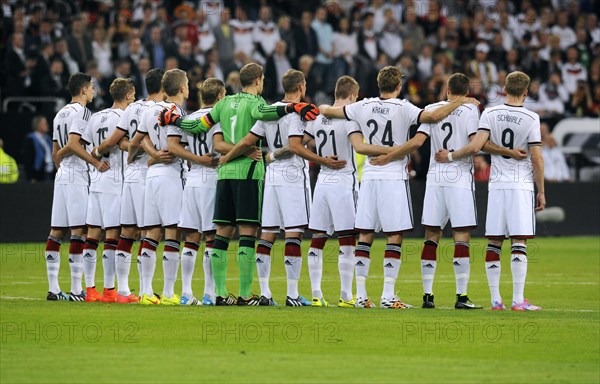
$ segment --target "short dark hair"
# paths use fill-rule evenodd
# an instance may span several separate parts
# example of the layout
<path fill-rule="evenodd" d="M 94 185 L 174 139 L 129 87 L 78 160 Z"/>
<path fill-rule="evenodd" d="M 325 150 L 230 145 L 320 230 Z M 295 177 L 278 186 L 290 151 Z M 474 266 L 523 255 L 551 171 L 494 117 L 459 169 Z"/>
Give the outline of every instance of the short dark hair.
<path fill-rule="evenodd" d="M 263 75 L 263 68 L 261 65 L 254 63 L 248 63 L 241 68 L 240 73 L 240 82 L 243 88 L 252 85 L 255 80 L 260 79 Z"/>
<path fill-rule="evenodd" d="M 302 85 L 305 80 L 304 74 L 300 71 L 294 69 L 290 69 L 286 71 L 282 77 L 282 86 L 285 93 L 289 93 L 297 91 L 299 86 Z"/>
<path fill-rule="evenodd" d="M 82 89 L 90 85 L 92 80 L 91 76 L 80 72 L 74 74 L 70 76 L 68 82 L 67 87 L 72 97 L 75 97 L 80 95 Z"/>
<path fill-rule="evenodd" d="M 359 84 L 353 77 L 345 75 L 339 78 L 336 83 L 335 90 L 335 99 L 345 99 L 349 97 L 353 93 L 358 93 L 359 88 Z"/>
<path fill-rule="evenodd" d="M 377 78 L 378 86 L 381 92 L 394 92 L 398 86 L 402 83 L 402 79 L 404 75 L 401 70 L 397 67 L 393 66 L 386 66 L 379 71 Z"/>
<path fill-rule="evenodd" d="M 145 82 L 148 94 L 151 95 L 160 92 L 162 85 L 162 80 L 165 70 L 161 68 L 154 68 L 150 70 L 146 75 Z"/>
<path fill-rule="evenodd" d="M 224 82 L 219 79 L 215 78 L 207 78 L 200 86 L 200 93 L 203 106 L 204 105 L 214 104 L 217 100 L 218 96 L 225 90 L 225 86 Z"/>
<path fill-rule="evenodd" d="M 162 79 L 162 86 L 167 96 L 176 96 L 179 92 L 180 89 L 187 80 L 186 76 L 186 72 L 180 69 L 173 69 L 166 71 Z"/>
<path fill-rule="evenodd" d="M 132 79 L 128 78 L 116 78 L 111 84 L 109 88 L 109 92 L 114 102 L 118 102 L 122 101 L 126 99 L 128 93 L 134 90 L 134 84 Z"/>
<path fill-rule="evenodd" d="M 448 88 L 452 95 L 461 96 L 466 95 L 469 91 L 470 80 L 465 74 L 461 73 L 453 73 L 448 79 Z"/>

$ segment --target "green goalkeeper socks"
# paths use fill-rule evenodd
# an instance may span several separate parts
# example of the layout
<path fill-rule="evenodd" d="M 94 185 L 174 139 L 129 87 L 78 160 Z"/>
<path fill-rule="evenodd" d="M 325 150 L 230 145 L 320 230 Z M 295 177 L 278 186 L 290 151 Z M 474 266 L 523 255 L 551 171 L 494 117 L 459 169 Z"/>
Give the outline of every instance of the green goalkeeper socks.
<path fill-rule="evenodd" d="M 251 296 L 251 288 L 253 280 L 256 263 L 255 256 L 255 244 L 256 238 L 253 236 L 240 236 L 238 252 L 237 256 L 240 273 L 240 296 L 247 298 Z"/>
<path fill-rule="evenodd" d="M 227 265 L 227 251 L 230 240 L 222 236 L 216 235 L 211 256 L 211 267 L 213 274 L 215 284 L 216 294 L 218 296 L 225 297 L 229 294 L 226 287 Z"/>

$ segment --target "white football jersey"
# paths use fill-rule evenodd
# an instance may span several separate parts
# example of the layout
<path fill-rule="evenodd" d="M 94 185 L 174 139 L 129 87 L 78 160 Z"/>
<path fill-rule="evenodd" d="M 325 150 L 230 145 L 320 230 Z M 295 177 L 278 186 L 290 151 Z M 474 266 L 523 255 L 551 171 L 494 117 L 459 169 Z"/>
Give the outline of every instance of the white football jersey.
<path fill-rule="evenodd" d="M 490 132 L 490 140 L 496 144 L 510 149 L 541 145 L 540 119 L 538 114 L 520 106 L 514 106 L 503 104 L 483 111 L 478 129 Z M 533 170 L 530 156 L 523 160 L 517 160 L 498 155 L 491 155 L 492 162 L 489 185 L 489 189 L 515 189 L 534 190 Z"/>
<path fill-rule="evenodd" d="M 183 131 L 178 127 L 171 125 L 161 127 L 158 123 L 158 116 L 163 109 L 169 109 L 175 105 L 177 113 L 184 117 L 185 113 L 182 108 L 174 103 L 166 102 L 158 102 L 148 107 L 142 114 L 138 131 L 147 134 L 150 138 L 156 150 L 168 149 L 168 136 L 177 136 L 182 137 L 182 142 L 186 142 L 183 138 Z M 147 178 L 158 176 L 174 176 L 181 177 L 183 169 L 182 165 L 183 163 L 181 159 L 177 158 L 172 163 L 156 163 L 148 168 Z"/>
<path fill-rule="evenodd" d="M 135 135 L 140 122 L 141 116 L 143 112 L 147 107 L 157 103 L 154 101 L 145 99 L 136 101 L 128 106 L 125 110 L 117 126 L 118 129 L 126 132 L 127 137 L 131 140 Z M 133 182 L 139 180 L 138 175 L 142 174 L 144 178 L 147 171 L 147 164 L 149 157 L 146 153 L 140 150 L 132 163 L 125 166 L 124 175 L 124 182 Z"/>
<path fill-rule="evenodd" d="M 410 126 L 418 124 L 418 119 L 422 110 L 405 99 L 383 99 L 377 98 L 367 98 L 344 107 L 344 112 L 347 119 L 358 123 L 368 144 L 391 147 L 404 144 L 408 139 Z M 403 159 L 393 161 L 383 166 L 375 166 L 366 161 L 363 169 L 362 180 L 374 179 L 409 179 L 407 170 L 408 156 Z"/>
<path fill-rule="evenodd" d="M 274 152 L 288 145 L 288 138 L 292 136 L 304 137 L 304 124 L 298 115 L 294 113 L 285 115 L 276 121 L 257 121 L 250 131 L 253 134 L 266 140 L 270 152 Z M 265 185 L 295 186 L 304 188 L 306 180 L 308 179 L 308 168 L 304 159 L 296 154 L 290 157 L 272 162 L 267 166 L 265 177 Z M 272 105 L 286 105 L 286 103 L 278 102 Z"/>
<path fill-rule="evenodd" d="M 322 166 L 318 178 L 318 183 L 329 184 L 338 184 L 341 186 L 357 189 L 358 185 L 356 164 L 354 151 L 351 143 L 349 139 L 350 135 L 356 133 L 362 133 L 359 126 L 356 122 L 339 119 L 329 119 L 320 114 L 315 120 L 307 123 L 305 133 L 314 139 L 318 155 L 323 157 L 336 156 L 338 160 L 345 160 L 346 164 L 344 168 L 336 170 Z"/>
<path fill-rule="evenodd" d="M 123 169 L 123 152 L 116 146 L 107 153 L 103 155 L 101 161 L 108 161 L 110 165 L 110 169 L 105 172 L 100 172 L 94 167 L 90 167 L 90 191 L 121 195 L 122 191 Z M 98 147 L 102 142 L 112 135 L 116 128 L 124 111 L 120 109 L 107 108 L 92 115 L 85 129 L 83 138 L 94 147 Z"/>
<path fill-rule="evenodd" d="M 78 103 L 69 103 L 60 110 L 56 115 L 53 121 L 53 141 L 57 143 L 60 149 L 67 144 L 69 134 L 76 134 L 83 137 L 87 123 L 91 115 L 90 110 Z M 73 154 L 63 157 L 55 177 L 55 183 L 62 184 L 89 185 L 88 166 L 86 161 Z"/>
<path fill-rule="evenodd" d="M 450 151 L 457 150 L 468 144 L 470 136 L 475 134 L 479 126 L 479 113 L 477 107 L 471 104 L 462 104 L 444 119 L 436 123 L 422 123 L 417 131 L 430 137 L 431 153 L 429 168 L 427 176 L 427 185 L 431 185 L 471 189 L 473 188 L 473 162 L 471 157 L 448 163 L 437 163 L 434 158 L 437 151 L 441 149 L 446 149 Z M 428 105 L 425 110 L 435 109 L 447 104 L 447 100 L 434 104 Z"/>
<path fill-rule="evenodd" d="M 192 163 L 189 168 L 186 172 L 186 186 L 195 187 L 203 187 L 216 188 L 217 172 L 216 168 L 204 166 L 196 163 Z M 188 149 L 197 156 L 202 156 L 206 154 L 214 152 L 213 143 L 213 136 L 216 132 L 220 132 L 220 124 L 215 124 L 211 129 L 206 132 L 202 132 L 195 134 L 184 133 L 183 139 L 188 143 Z M 213 108 L 203 108 L 191 114 L 186 118 L 196 120 L 208 113 Z"/>

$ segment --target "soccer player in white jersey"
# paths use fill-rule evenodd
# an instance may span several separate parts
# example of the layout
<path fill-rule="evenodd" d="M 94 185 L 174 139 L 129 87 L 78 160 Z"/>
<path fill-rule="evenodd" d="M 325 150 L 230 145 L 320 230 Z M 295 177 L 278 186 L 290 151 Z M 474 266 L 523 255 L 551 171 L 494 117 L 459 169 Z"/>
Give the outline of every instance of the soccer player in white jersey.
<path fill-rule="evenodd" d="M 486 225 L 486 235 L 488 242 L 486 257 L 486 271 L 491 294 L 492 310 L 505 310 L 499 291 L 500 272 L 501 268 L 500 259 L 501 247 L 505 237 L 511 238 L 511 267 L 513 282 L 513 297 L 512 310 L 521 311 L 538 310 L 542 308 L 531 304 L 524 297 L 524 288 L 527 271 L 526 241 L 535 236 L 535 212 L 545 209 L 544 170 L 543 157 L 541 151 L 541 136 L 539 115 L 522 107 L 527 94 L 530 78 L 524 72 L 514 71 L 507 76 L 506 83 L 507 100 L 505 104 L 486 109 L 482 115 L 477 133 L 470 143 L 454 152 L 442 149 L 434 156 L 437 162 L 456 161 L 475 154 L 481 149 L 488 139 L 507 148 L 529 148 L 529 157 L 523 160 L 519 160 L 499 155 L 492 155 L 492 168 L 490 177 Z M 537 196 L 534 192 L 534 183 L 537 190 Z"/>
<path fill-rule="evenodd" d="M 116 251 L 117 303 L 126 303 L 137 302 L 137 296 L 132 296 L 129 286 L 129 275 L 132 257 L 131 250 L 134 242 L 141 232 L 141 241 L 145 235 L 143 224 L 143 209 L 145 180 L 147 171 L 148 153 L 144 151 L 136 156 L 131 164 L 126 164 L 123 175 L 123 191 L 121 199 L 120 215 L 121 231 Z M 139 125 L 142 112 L 150 105 L 164 100 L 164 94 L 161 87 L 161 81 L 164 73 L 163 69 L 155 68 L 146 73 L 145 82 L 149 95 L 146 99 L 136 101 L 126 108 L 117 126 L 116 130 L 94 150 L 102 156 L 117 145 L 124 151 L 128 151 L 129 139 L 133 138 Z M 154 156 L 161 156 L 154 147 L 147 145 L 146 149 Z M 138 271 L 141 278 L 139 255 L 138 251 Z M 163 156 L 171 157 L 165 149 Z"/>
<path fill-rule="evenodd" d="M 421 124 L 415 136 L 388 155 L 379 156 L 370 160 L 372 165 L 385 165 L 391 161 L 405 157 L 423 145 L 427 138 L 431 139 L 431 156 L 427 179 L 427 184 L 424 201 L 422 223 L 426 227 L 425 241 L 421 256 L 421 268 L 424 293 L 422 308 L 434 308 L 433 282 L 437 264 L 437 248 L 443 230 L 449 219 L 452 225 L 454 244 L 453 264 L 456 281 L 456 309 L 476 309 L 483 308 L 471 302 L 467 295 L 467 290 L 470 273 L 470 259 L 469 252 L 470 230 L 477 226 L 477 219 L 474 192 L 473 165 L 471 160 L 448 164 L 437 163 L 434 159 L 435 153 L 440 149 L 454 150 L 467 144 L 476 133 L 479 123 L 479 113 L 476 106 L 469 104 L 463 104 L 444 119 L 434 124 Z M 425 110 L 438 108 L 468 93 L 470 80 L 465 74 L 455 73 L 447 81 L 447 100 L 427 106 Z M 488 141 L 483 148 L 488 153 L 499 154 L 522 159 L 526 156 L 524 150 L 510 149 L 497 146 Z"/>
<path fill-rule="evenodd" d="M 189 162 L 186 169 L 181 212 L 178 227 L 186 232 L 184 247 L 181 252 L 182 290 L 180 305 L 214 305 L 216 300 L 215 286 L 210 263 L 210 255 L 215 238 L 216 226 L 213 222 L 213 218 L 216 194 L 217 172 L 215 167 L 218 163 L 218 158 L 213 149 L 213 136 L 220 131 L 220 124 L 216 124 L 207 131 L 194 134 L 184 133 L 183 137 L 169 136 L 168 141 L 168 152 Z M 205 115 L 226 93 L 225 85 L 220 79 L 210 78 L 203 82 L 199 92 L 202 108 L 186 117 L 190 119 L 196 119 Z M 203 258 L 203 264 L 205 285 L 202 302 L 194 297 L 192 287 L 192 277 L 202 234 L 204 234 L 206 245 Z M 187 142 L 189 150 L 185 149 L 180 142 Z"/>
<path fill-rule="evenodd" d="M 287 281 L 286 306 L 310 306 L 311 302 L 299 295 L 298 286 L 302 262 L 301 243 L 302 235 L 308 224 L 310 201 L 307 167 L 302 153 L 292 154 L 287 143 L 295 138 L 301 141 L 304 136 L 304 125 L 299 116 L 295 114 L 289 114 L 273 122 L 257 121 L 249 133 L 224 156 L 229 161 L 242 154 L 262 138 L 266 141 L 270 151 L 267 157 L 268 166 L 266 171 L 261 223 L 262 227 L 261 236 L 256 249 L 256 261 L 261 291 L 259 305 L 268 306 L 275 305 L 269 285 L 271 262 L 271 249 L 281 229 L 285 231 L 284 265 L 286 269 Z M 285 105 L 299 102 L 305 96 L 306 82 L 302 72 L 292 69 L 283 74 L 282 83 L 285 94 L 284 100 L 273 105 Z M 304 150 L 314 157 L 314 161 L 336 167 L 342 167 L 345 163 L 315 155 L 300 144 Z"/>
<path fill-rule="evenodd" d="M 321 168 L 315 188 L 310 213 L 309 228 L 313 233 L 307 261 L 310 275 L 314 306 L 328 306 L 321 289 L 323 262 L 323 250 L 329 233 L 337 233 L 339 242 L 338 269 L 340 275 L 341 291 L 338 307 L 356 307 L 352 291 L 354 272 L 354 257 L 356 238 L 356 233 L 354 228 L 356 204 L 358 189 L 357 171 L 354 151 L 366 155 L 382 155 L 390 152 L 392 148 L 366 144 L 358 123 L 341 119 L 330 119 L 321 115 L 314 121 L 307 123 L 305 134 L 312 139 L 319 155 L 324 157 L 333 156 L 339 160 L 346 161 L 345 167 L 337 170 L 326 167 Z M 335 100 L 334 107 L 341 107 L 356 102 L 359 91 L 359 85 L 351 76 L 342 76 L 337 81 L 335 89 Z M 374 306 L 371 302 L 367 307 Z"/>
<path fill-rule="evenodd" d="M 141 294 L 140 304 L 150 305 L 154 304 L 175 305 L 180 305 L 180 296 L 174 293 L 174 286 L 177 276 L 180 257 L 180 236 L 177 226 L 179 221 L 182 202 L 183 188 L 182 174 L 183 170 L 183 161 L 176 157 L 173 161 L 165 161 L 151 162 L 146 177 L 144 204 L 144 226 L 147 231 L 142 247 L 141 256 L 142 281 L 143 287 Z M 166 95 L 166 101 L 153 104 L 144 111 L 137 132 L 143 134 L 134 136 L 130 144 L 128 155 L 128 163 L 135 158 L 137 150 L 131 150 L 139 147 L 144 135 L 148 135 L 157 152 L 167 148 L 170 137 L 178 137 L 184 142 L 182 130 L 175 126 L 169 125 L 162 127 L 158 125 L 158 116 L 163 109 L 170 109 L 174 106 L 179 115 L 185 115 L 182 106 L 189 94 L 188 81 L 186 73 L 179 69 L 173 69 L 165 72 L 162 79 L 162 87 Z M 156 250 L 162 236 L 162 227 L 165 227 L 165 243 L 163 255 L 163 263 L 164 281 L 163 294 L 160 299 L 155 295 L 152 286 L 152 282 L 156 264 Z"/>
<path fill-rule="evenodd" d="M 356 248 L 356 268 L 357 292 L 356 305 L 360 307 L 367 303 L 366 281 L 370 264 L 370 248 L 374 238 L 375 231 L 382 230 L 388 237 L 383 261 L 384 279 L 384 287 L 380 302 L 382 308 L 404 309 L 411 308 L 395 295 L 395 284 L 401 264 L 401 245 L 403 231 L 413 230 L 413 225 L 407 169 L 408 159 L 400 160 L 396 160 L 384 166 L 375 166 L 367 162 L 364 167 L 358 201 L 355 226 L 359 233 L 359 242 Z M 345 118 L 357 122 L 369 144 L 393 147 L 407 142 L 410 125 L 423 123 L 436 122 L 444 118 L 463 103 L 473 101 L 463 96 L 435 110 L 421 110 L 406 100 L 397 99 L 402 87 L 402 73 L 398 67 L 387 66 L 380 70 L 377 79 L 380 92 L 380 97 L 366 99 L 343 107 L 322 106 L 321 112 L 324 116 L 332 118 Z"/>
<path fill-rule="evenodd" d="M 59 300 L 82 301 L 86 298 L 82 288 L 83 260 L 83 250 L 89 179 L 86 161 L 102 172 L 109 170 L 108 162 L 99 161 L 83 150 L 81 154 L 84 160 L 75 155 L 72 150 L 68 149 L 68 143 L 72 140 L 80 140 L 91 113 L 85 106 L 93 100 L 94 90 L 90 76 L 82 73 L 77 73 L 70 76 L 67 87 L 72 97 L 71 102 L 65 106 L 58 112 L 53 121 L 53 157 L 58 169 L 56 174 L 52 207 L 51 228 L 45 249 L 45 256 L 49 286 L 47 300 L 55 301 Z M 71 237 L 69 251 L 69 261 L 71 272 L 71 291 L 68 295 L 61 290 L 58 281 L 58 277 L 60 266 L 60 245 L 69 227 L 71 231 Z"/>
<path fill-rule="evenodd" d="M 110 170 L 103 173 L 90 171 L 90 192 L 88 197 L 86 223 L 88 227 L 87 237 L 84 246 L 84 273 L 86 288 L 86 302 L 94 301 L 95 284 L 96 256 L 97 247 L 102 236 L 102 229 L 106 230 L 102 259 L 104 275 L 104 287 L 103 294 L 99 301 L 106 302 L 115 302 L 117 294 L 115 288 L 115 252 L 120 229 L 120 205 L 122 190 L 122 174 L 123 170 L 122 153 L 121 148 L 114 148 L 100 157 L 95 149 L 92 154 L 109 162 Z M 111 107 L 103 110 L 92 115 L 85 129 L 82 138 L 95 148 L 114 132 L 126 107 L 135 100 L 135 89 L 132 79 L 117 78 L 111 83 L 109 91 L 114 103 Z"/>

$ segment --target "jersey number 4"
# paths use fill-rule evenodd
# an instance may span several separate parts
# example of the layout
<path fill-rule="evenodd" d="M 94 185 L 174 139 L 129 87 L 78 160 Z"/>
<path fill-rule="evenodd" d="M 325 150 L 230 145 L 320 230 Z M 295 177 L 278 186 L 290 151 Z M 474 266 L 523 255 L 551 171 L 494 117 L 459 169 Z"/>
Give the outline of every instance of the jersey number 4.
<path fill-rule="evenodd" d="M 392 132 L 392 123 L 390 119 L 386 123 L 381 140 L 381 145 L 392 147 L 394 143 Z M 378 131 L 379 128 L 376 120 L 372 119 L 366 122 L 367 126 L 373 130 L 369 136 L 369 143 L 373 145 L 373 140 Z"/>

